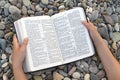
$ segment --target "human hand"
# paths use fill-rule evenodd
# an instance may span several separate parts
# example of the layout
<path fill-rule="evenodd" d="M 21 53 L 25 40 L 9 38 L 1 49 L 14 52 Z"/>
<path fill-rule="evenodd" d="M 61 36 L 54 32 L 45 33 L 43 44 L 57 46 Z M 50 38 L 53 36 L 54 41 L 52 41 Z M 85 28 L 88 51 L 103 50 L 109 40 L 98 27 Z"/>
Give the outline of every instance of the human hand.
<path fill-rule="evenodd" d="M 26 38 L 24 39 L 22 44 L 20 46 L 16 37 L 16 35 L 14 35 L 13 40 L 13 48 L 12 59 L 12 63 L 13 67 L 22 67 L 22 65 L 25 57 L 27 42 L 28 44 L 28 38 Z"/>

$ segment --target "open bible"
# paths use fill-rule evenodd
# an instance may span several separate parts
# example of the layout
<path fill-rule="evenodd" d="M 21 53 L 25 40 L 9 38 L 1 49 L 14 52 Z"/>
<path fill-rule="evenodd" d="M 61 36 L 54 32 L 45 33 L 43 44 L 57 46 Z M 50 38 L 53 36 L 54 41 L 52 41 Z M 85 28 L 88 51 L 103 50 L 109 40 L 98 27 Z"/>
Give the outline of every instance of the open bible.
<path fill-rule="evenodd" d="M 29 40 L 26 51 L 26 56 L 25 61 L 23 67 L 25 72 L 28 72 L 35 71 L 52 67 L 72 62 L 86 57 L 92 56 L 95 52 L 94 53 L 94 48 L 88 32 L 86 28 L 81 22 L 82 20 L 86 21 L 86 17 L 83 8 L 79 7 L 76 7 L 76 8 L 66 11 L 58 13 L 50 17 L 51 16 L 44 16 L 28 17 L 19 19 L 19 20 L 14 22 L 15 27 L 19 43 L 21 44 L 24 38 L 28 37 L 29 39 Z"/>

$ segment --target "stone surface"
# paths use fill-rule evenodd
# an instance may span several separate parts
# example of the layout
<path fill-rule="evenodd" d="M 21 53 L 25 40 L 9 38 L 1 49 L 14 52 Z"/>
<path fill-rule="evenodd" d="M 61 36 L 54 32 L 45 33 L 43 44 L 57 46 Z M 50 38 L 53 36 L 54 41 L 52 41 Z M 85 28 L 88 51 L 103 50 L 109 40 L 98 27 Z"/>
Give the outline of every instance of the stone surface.
<path fill-rule="evenodd" d="M 113 35 L 112 40 L 116 42 L 120 40 L 120 33 L 118 32 L 113 32 Z"/>
<path fill-rule="evenodd" d="M 72 75 L 72 77 L 76 79 L 80 79 L 80 73 L 78 72 L 74 72 Z"/>
<path fill-rule="evenodd" d="M 53 73 L 53 78 L 56 80 L 62 80 L 64 77 L 58 73 L 56 72 Z"/>
<path fill-rule="evenodd" d="M 85 80 L 90 80 L 90 74 L 85 74 L 84 79 Z"/>
<path fill-rule="evenodd" d="M 93 11 L 91 15 L 91 19 L 92 21 L 97 19 L 98 18 L 98 14 L 99 12 L 100 11 L 97 10 Z"/>
<path fill-rule="evenodd" d="M 31 3 L 30 0 L 23 0 L 23 4 L 27 7 L 30 7 Z"/>
<path fill-rule="evenodd" d="M 1 49 L 5 50 L 6 46 L 6 40 L 4 39 L 0 39 L 0 45 Z"/>
<path fill-rule="evenodd" d="M 113 26 L 115 24 L 112 18 L 110 17 L 112 16 L 104 15 L 103 16 L 104 18 L 106 23 L 111 24 Z"/>
<path fill-rule="evenodd" d="M 111 13 L 113 12 L 111 7 L 108 7 L 107 10 L 107 14 L 109 15 L 113 14 Z"/>
<path fill-rule="evenodd" d="M 34 80 L 42 80 L 41 76 L 34 76 L 34 78 L 33 76 Z"/>

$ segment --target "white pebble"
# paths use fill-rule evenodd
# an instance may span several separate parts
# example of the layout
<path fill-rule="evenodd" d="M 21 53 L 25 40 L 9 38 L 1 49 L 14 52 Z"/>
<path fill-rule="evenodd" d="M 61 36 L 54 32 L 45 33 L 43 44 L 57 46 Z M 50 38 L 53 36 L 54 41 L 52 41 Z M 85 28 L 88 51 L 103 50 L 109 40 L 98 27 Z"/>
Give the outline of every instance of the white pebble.
<path fill-rule="evenodd" d="M 90 75 L 89 74 L 85 74 L 84 79 L 85 80 L 90 80 Z"/>
<path fill-rule="evenodd" d="M 79 72 L 75 72 L 72 74 L 73 78 L 78 79 L 80 78 L 80 73 Z"/>
<path fill-rule="evenodd" d="M 2 57 L 0 58 L 5 59 L 7 58 L 6 54 L 2 54 Z"/>
<path fill-rule="evenodd" d="M 6 74 L 3 74 L 3 80 L 8 80 L 8 78 Z"/>
<path fill-rule="evenodd" d="M 66 77 L 62 80 L 72 80 L 70 78 Z"/>
<path fill-rule="evenodd" d="M 3 68 L 7 66 L 7 65 L 10 63 L 6 62 L 3 64 L 2 65 Z"/>

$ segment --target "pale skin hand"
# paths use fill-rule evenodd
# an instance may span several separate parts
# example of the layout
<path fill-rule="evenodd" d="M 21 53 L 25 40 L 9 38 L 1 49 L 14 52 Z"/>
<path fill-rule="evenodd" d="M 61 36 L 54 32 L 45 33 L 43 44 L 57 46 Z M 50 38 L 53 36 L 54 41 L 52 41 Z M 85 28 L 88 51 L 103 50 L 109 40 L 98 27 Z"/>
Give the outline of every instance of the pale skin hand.
<path fill-rule="evenodd" d="M 104 41 L 101 37 L 94 25 L 90 22 L 87 23 L 86 21 L 83 21 L 83 23 L 86 27 L 88 30 L 93 41 L 96 48 L 98 54 L 102 62 L 104 67 L 107 74 L 108 79 L 111 80 L 120 80 L 120 64 L 119 63 L 114 57 L 107 46 Z"/>
<path fill-rule="evenodd" d="M 26 47 L 28 42 L 28 40 L 26 37 L 24 40 L 21 46 L 20 44 L 19 46 L 18 41 L 15 35 L 14 34 L 13 41 L 13 50 L 12 59 L 12 63 L 14 75 L 15 80 L 27 80 L 27 79 L 22 68 L 23 63 L 25 56 Z"/>

